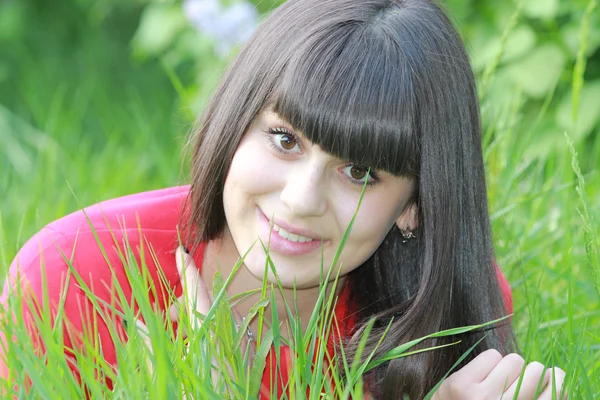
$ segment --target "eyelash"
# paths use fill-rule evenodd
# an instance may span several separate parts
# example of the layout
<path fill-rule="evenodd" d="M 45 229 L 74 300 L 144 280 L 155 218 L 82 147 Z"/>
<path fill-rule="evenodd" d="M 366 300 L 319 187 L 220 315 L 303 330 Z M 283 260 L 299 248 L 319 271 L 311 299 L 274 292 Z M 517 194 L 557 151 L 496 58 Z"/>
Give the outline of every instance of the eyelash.
<path fill-rule="evenodd" d="M 359 167 L 364 168 L 368 170 L 368 175 L 370 179 L 365 182 L 358 181 L 352 178 L 346 174 L 345 173 L 343 174 L 346 179 L 351 183 L 357 186 L 361 187 L 364 185 L 368 186 L 366 187 L 372 186 L 378 183 L 379 181 L 379 177 L 377 173 L 372 169 L 369 170 L 369 168 L 354 164 L 345 164 L 344 169 L 348 167 Z"/>
<path fill-rule="evenodd" d="M 287 129 L 282 127 L 276 127 L 274 128 L 268 128 L 267 132 L 269 135 L 267 138 L 267 142 L 273 150 L 280 154 L 287 154 L 291 153 L 282 149 L 275 144 L 273 137 L 275 135 L 286 135 L 293 139 L 295 143 L 299 146 L 299 142 L 298 138 L 294 133 Z"/>
<path fill-rule="evenodd" d="M 274 128 L 268 128 L 266 132 L 270 135 L 267 138 L 267 142 L 270 147 L 279 154 L 285 155 L 291 153 L 282 149 L 274 143 L 273 135 L 286 135 L 293 139 L 295 143 L 299 146 L 299 140 L 297 136 L 292 132 L 286 128 L 280 127 L 276 127 Z M 346 180 L 350 183 L 357 186 L 361 187 L 366 184 L 366 186 L 371 186 L 379 182 L 379 177 L 377 173 L 371 169 L 368 173 L 370 178 L 370 179 L 365 182 L 358 181 L 352 178 L 345 173 L 343 174 Z M 359 167 L 366 168 L 355 164 L 345 164 L 344 169 L 348 167 Z"/>

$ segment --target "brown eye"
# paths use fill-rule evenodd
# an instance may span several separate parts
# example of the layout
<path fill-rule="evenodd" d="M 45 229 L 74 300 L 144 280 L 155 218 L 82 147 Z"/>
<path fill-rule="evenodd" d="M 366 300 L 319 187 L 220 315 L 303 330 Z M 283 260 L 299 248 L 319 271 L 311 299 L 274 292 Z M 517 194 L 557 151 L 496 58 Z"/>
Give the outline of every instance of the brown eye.
<path fill-rule="evenodd" d="M 269 128 L 268 132 L 266 132 L 270 134 L 269 144 L 270 143 L 276 151 L 287 153 L 301 153 L 300 143 L 296 135 L 287 129 L 278 127 L 276 128 Z"/>
<path fill-rule="evenodd" d="M 294 149 L 294 148 L 297 144 L 295 138 L 289 135 L 285 134 L 281 134 L 279 138 L 279 142 L 281 147 L 286 150 L 290 151 Z"/>
<path fill-rule="evenodd" d="M 350 176 L 354 179 L 358 180 L 362 180 L 367 176 L 368 172 L 366 168 L 357 166 L 351 166 L 350 171 Z"/>
<path fill-rule="evenodd" d="M 351 182 L 356 184 L 360 186 L 364 184 L 371 185 L 377 182 L 378 178 L 376 172 L 367 167 L 356 165 L 347 165 L 343 168 L 343 172 Z"/>

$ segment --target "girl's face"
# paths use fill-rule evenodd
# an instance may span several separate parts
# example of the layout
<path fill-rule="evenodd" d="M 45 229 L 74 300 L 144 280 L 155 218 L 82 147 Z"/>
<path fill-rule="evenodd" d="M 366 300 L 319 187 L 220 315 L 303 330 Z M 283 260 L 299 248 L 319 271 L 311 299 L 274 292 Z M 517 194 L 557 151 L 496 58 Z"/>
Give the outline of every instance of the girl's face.
<path fill-rule="evenodd" d="M 368 166 L 352 165 L 323 151 L 319 146 L 312 143 L 271 111 L 266 110 L 260 113 L 243 138 L 234 156 L 224 187 L 224 206 L 227 223 L 224 239 L 233 241 L 240 255 L 244 254 L 252 247 L 245 259 L 245 265 L 255 277 L 262 280 L 266 257 L 260 241 L 270 248 L 270 255 L 282 284 L 287 287 L 307 288 L 319 286 L 322 260 L 324 273 L 328 271 L 350 221 L 357 208 L 364 182 L 368 182 L 360 209 L 338 263 L 342 276 L 358 267 L 372 255 L 396 222 L 403 229 L 416 227 L 414 207 L 405 207 L 413 190 L 413 181 L 381 171 L 367 171 Z M 269 281 L 275 280 L 269 272 Z"/>

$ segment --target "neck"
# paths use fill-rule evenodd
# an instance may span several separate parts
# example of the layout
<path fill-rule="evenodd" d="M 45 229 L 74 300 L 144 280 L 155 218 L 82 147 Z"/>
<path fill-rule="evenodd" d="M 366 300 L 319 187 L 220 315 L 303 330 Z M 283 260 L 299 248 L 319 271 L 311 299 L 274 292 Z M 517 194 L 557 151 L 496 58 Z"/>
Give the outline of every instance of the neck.
<path fill-rule="evenodd" d="M 283 337 L 288 339 L 292 336 L 289 330 L 289 318 L 286 306 L 286 302 L 294 314 L 299 317 L 302 327 L 302 331 L 305 332 L 309 321 L 315 307 L 320 291 L 319 287 L 314 287 L 302 289 L 285 288 L 281 290 L 273 284 L 273 292 L 275 300 L 276 311 Z M 208 242 L 205 248 L 201 274 L 206 286 L 212 290 L 215 272 L 220 271 L 225 280 L 230 276 L 239 258 L 239 254 L 232 240 L 220 238 Z M 247 316 L 250 312 L 253 305 L 260 300 L 263 283 L 262 277 L 255 277 L 243 264 L 233 277 L 227 288 L 228 297 L 250 292 L 253 293 L 235 305 L 235 310 L 242 316 Z M 267 323 L 263 332 L 271 323 L 273 310 L 271 303 L 265 310 L 264 317 Z M 253 332 L 258 332 L 258 322 L 256 317 L 251 323 L 250 327 Z M 271 286 L 270 282 L 267 286 L 266 298 L 271 299 Z M 340 277 L 337 287 L 341 289 L 344 282 Z M 327 298 L 330 293 L 332 284 L 330 283 L 327 288 Z M 223 238 L 231 237 L 224 233 Z"/>

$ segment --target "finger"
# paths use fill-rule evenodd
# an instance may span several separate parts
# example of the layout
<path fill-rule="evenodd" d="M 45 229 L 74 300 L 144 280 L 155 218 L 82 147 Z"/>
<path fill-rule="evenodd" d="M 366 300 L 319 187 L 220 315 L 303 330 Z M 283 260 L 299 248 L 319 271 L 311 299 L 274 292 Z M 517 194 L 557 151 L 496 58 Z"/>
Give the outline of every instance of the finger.
<path fill-rule="evenodd" d="M 176 260 L 177 266 L 183 286 L 184 292 L 184 296 L 186 299 L 186 307 L 189 313 L 190 322 L 193 329 L 199 329 L 201 322 L 196 313 L 206 315 L 210 309 L 211 303 L 210 296 L 202 278 L 196 266 L 192 257 L 186 253 L 183 247 L 179 247 L 176 253 Z"/>
<path fill-rule="evenodd" d="M 563 384 L 565 379 L 566 373 L 560 368 L 555 367 L 546 370 L 545 378 L 549 383 L 541 394 L 538 400 L 545 400 L 562 399 L 566 399 L 566 393 L 562 393 L 563 391 Z M 553 390 L 556 395 L 556 397 L 553 396 Z"/>
<path fill-rule="evenodd" d="M 519 355 L 514 353 L 506 356 L 500 361 L 484 381 L 483 384 L 487 393 L 500 394 L 504 393 L 517 379 L 523 370 L 525 363 L 524 359 Z"/>
<path fill-rule="evenodd" d="M 152 346 L 150 338 L 149 331 L 146 325 L 140 320 L 136 318 L 135 323 L 138 335 L 148 350 L 149 354 L 152 354 Z M 146 357 L 146 366 L 149 374 L 153 374 L 153 365 L 152 361 L 150 357 Z"/>
<path fill-rule="evenodd" d="M 502 359 L 502 355 L 495 349 L 491 349 L 483 352 L 476 357 L 465 366 L 454 374 L 452 375 L 457 375 L 452 379 L 477 383 L 483 382 L 491 372 Z"/>
<path fill-rule="evenodd" d="M 535 394 L 540 392 L 548 382 L 545 376 L 545 369 L 544 365 L 538 362 L 532 362 L 526 366 L 516 400 L 529 400 L 534 398 Z M 503 398 L 510 399 L 514 399 L 517 392 L 517 388 L 520 379 L 520 375 L 504 394 Z"/>
<path fill-rule="evenodd" d="M 182 307 L 185 307 L 185 303 L 186 299 L 183 295 L 179 297 L 178 297 L 175 302 L 170 305 L 169 310 L 169 318 L 171 322 L 177 322 L 179 319 L 180 315 L 180 311 Z"/>
<path fill-rule="evenodd" d="M 178 297 L 175 302 L 170 305 L 169 310 L 169 320 L 174 323 L 179 323 L 180 318 L 181 314 L 185 312 L 186 303 L 186 299 L 183 295 Z M 186 330 L 180 329 L 182 330 L 178 330 L 178 335 L 180 334 L 182 339 L 187 339 L 188 336 Z"/>

